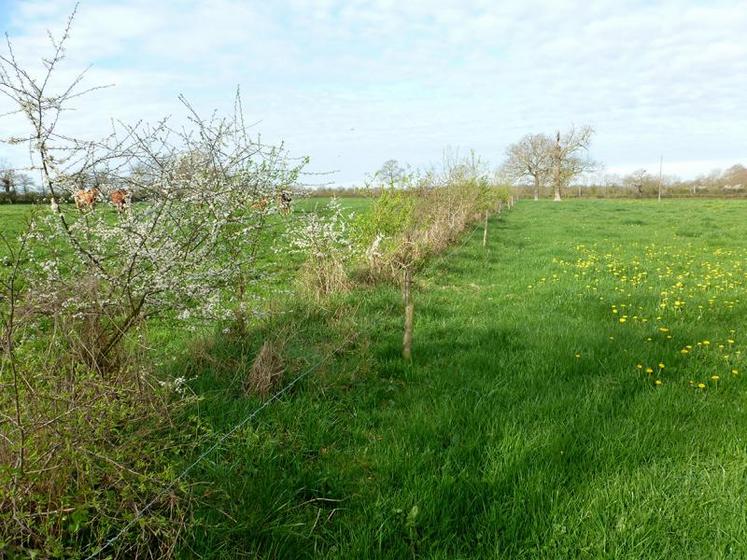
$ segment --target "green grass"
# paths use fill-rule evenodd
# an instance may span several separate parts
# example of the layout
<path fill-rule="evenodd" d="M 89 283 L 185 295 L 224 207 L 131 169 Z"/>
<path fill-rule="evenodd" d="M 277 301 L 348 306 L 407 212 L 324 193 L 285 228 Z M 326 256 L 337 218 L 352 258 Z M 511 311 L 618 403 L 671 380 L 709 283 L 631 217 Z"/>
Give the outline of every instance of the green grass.
<path fill-rule="evenodd" d="M 417 275 L 414 360 L 409 366 L 400 359 L 402 313 L 399 289 L 388 285 L 363 288 L 315 307 L 299 301 L 282 304 L 284 313 L 246 340 L 218 337 L 203 343 L 172 337 L 170 373 L 195 377 L 190 385 L 203 398 L 186 422 L 205 443 L 179 470 L 262 403 L 245 395 L 241 385 L 265 336 L 283 338 L 288 382 L 348 342 L 282 399 L 273 403 L 190 472 L 196 508 L 178 552 L 182 558 L 631 558 L 747 558 L 747 400 L 744 319 L 747 314 L 747 203 L 740 201 L 522 201 L 509 215 L 492 219 L 488 248 L 483 250 L 481 230 L 466 236 L 464 243 Z M 0 227 L 17 208 L 0 207 Z"/>
<path fill-rule="evenodd" d="M 0 233 L 14 239 L 23 231 L 25 223 L 25 218 L 30 212 L 32 208 L 30 205 L 22 205 L 18 204 L 12 205 L 6 204 L 0 206 Z M 6 249 L 0 247 L 0 255 L 4 254 Z"/>
<path fill-rule="evenodd" d="M 746 203 L 730 201 L 695 202 L 576 201 L 559 204 L 525 201 L 507 216 L 492 221 L 488 250 L 481 248 L 481 231 L 467 237 L 465 245 L 433 263 L 417 278 L 414 362 L 407 366 L 400 360 L 401 302 L 396 287 L 365 288 L 313 312 L 299 304 L 283 321 L 296 327 L 287 337 L 286 352 L 291 371 L 300 372 L 318 361 L 351 331 L 360 333 L 353 344 L 234 436 L 191 473 L 201 499 L 181 550 L 183 557 L 236 558 L 731 558 L 747 556 L 747 473 L 745 387 L 741 372 L 745 313 Z M 199 412 L 204 431 L 219 435 L 244 418 L 260 401 L 244 397 L 239 384 L 263 336 L 249 341 L 217 341 L 210 351 L 214 361 L 180 364 L 197 378 L 193 388 L 204 396 Z"/>

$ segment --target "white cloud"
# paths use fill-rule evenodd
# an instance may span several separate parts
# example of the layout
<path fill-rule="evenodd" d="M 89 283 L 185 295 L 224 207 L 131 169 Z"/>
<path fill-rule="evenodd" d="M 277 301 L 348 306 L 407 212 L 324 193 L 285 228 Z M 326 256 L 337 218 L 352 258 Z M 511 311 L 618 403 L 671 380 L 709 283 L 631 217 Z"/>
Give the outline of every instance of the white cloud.
<path fill-rule="evenodd" d="M 83 1 L 70 45 L 67 72 L 93 61 L 89 83 L 118 83 L 116 88 L 97 93 L 85 110 L 69 117 L 71 128 L 92 132 L 111 116 L 131 120 L 179 112 L 176 95 L 183 92 L 204 110 L 229 106 L 233 88 L 240 83 L 251 118 L 261 120 L 260 128 L 269 140 L 286 139 L 293 152 L 312 155 L 314 170 L 340 169 L 339 182 L 354 182 L 392 156 L 421 166 L 438 159 L 445 145 L 473 146 L 497 163 L 506 145 L 529 131 L 548 131 L 574 123 L 591 123 L 597 130 L 593 156 L 622 171 L 645 166 L 663 153 L 685 176 L 709 171 L 713 162 L 729 163 L 747 159 L 746 113 L 742 102 L 747 86 L 747 13 L 742 2 L 582 2 L 578 0 L 529 2 L 389 0 L 241 2 L 233 0 L 187 1 Z M 14 2 L 7 22 L 24 58 L 38 55 L 45 28 L 59 29 L 71 4 L 46 0 Z"/>

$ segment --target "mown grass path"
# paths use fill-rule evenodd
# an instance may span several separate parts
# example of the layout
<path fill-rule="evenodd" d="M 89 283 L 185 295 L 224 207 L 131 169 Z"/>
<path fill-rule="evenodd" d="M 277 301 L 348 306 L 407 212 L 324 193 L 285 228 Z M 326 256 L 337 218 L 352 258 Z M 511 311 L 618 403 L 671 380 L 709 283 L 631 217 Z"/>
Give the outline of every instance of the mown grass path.
<path fill-rule="evenodd" d="M 301 391 L 271 407 L 256 424 L 243 431 L 194 475 L 207 485 L 184 549 L 184 556 L 304 558 L 747 558 L 747 391 L 741 372 L 745 311 L 747 204 L 730 201 L 697 202 L 581 201 L 554 203 L 522 201 L 511 214 L 491 221 L 489 248 L 483 250 L 477 231 L 450 255 L 435 261 L 418 278 L 413 365 L 404 365 L 399 357 L 401 314 L 398 290 L 388 286 L 358 293 L 356 316 L 307 316 L 302 337 L 324 340 L 330 324 L 355 322 L 362 336 L 354 349 L 309 381 Z M 208 395 L 201 408 L 201 420 L 220 433 L 255 406 L 213 368 L 200 371 L 196 389 Z M 231 345 L 214 351 L 225 359 L 241 359 Z M 315 360 L 298 349 L 298 360 Z"/>

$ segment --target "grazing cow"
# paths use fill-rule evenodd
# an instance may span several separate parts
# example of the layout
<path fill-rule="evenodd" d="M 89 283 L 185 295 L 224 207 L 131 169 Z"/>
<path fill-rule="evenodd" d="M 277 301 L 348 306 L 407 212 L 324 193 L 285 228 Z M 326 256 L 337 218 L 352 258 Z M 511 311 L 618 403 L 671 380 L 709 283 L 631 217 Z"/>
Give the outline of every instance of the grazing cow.
<path fill-rule="evenodd" d="M 91 189 L 79 190 L 74 193 L 73 197 L 76 207 L 80 211 L 89 210 L 93 209 L 101 191 L 96 187 Z"/>
<path fill-rule="evenodd" d="M 263 211 L 268 207 L 269 203 L 269 199 L 266 197 L 261 197 L 255 201 L 251 204 L 251 208 L 256 210 Z"/>
<path fill-rule="evenodd" d="M 110 197 L 111 201 L 118 213 L 124 212 L 127 206 L 129 206 L 130 201 L 131 197 L 130 193 L 125 189 L 119 189 L 112 191 Z"/>
<path fill-rule="evenodd" d="M 291 211 L 291 204 L 292 200 L 290 192 L 286 190 L 284 190 L 277 194 L 277 199 L 276 203 L 280 211 L 283 215 L 288 215 Z"/>

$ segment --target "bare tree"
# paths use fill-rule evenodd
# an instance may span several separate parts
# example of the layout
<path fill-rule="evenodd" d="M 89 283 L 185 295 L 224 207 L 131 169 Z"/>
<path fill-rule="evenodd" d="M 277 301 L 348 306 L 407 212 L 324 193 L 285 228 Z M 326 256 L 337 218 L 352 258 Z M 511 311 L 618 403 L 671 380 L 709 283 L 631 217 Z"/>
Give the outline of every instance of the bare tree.
<path fill-rule="evenodd" d="M 583 173 L 594 169 L 594 162 L 588 158 L 588 151 L 594 131 L 590 126 L 584 126 L 580 128 L 571 127 L 566 133 L 557 132 L 551 152 L 554 195 L 554 201 L 561 201 L 561 191 L 567 187 L 571 180 Z"/>
<path fill-rule="evenodd" d="M 33 184 L 33 182 L 30 177 L 14 168 L 6 160 L 0 160 L 0 193 L 4 195 L 6 201 L 12 202 L 18 194 L 27 194 Z"/>
<path fill-rule="evenodd" d="M 650 178 L 646 169 L 638 169 L 623 178 L 623 184 L 632 190 L 636 191 L 638 195 L 643 195 L 644 189 L 650 181 Z"/>
<path fill-rule="evenodd" d="M 0 162 L 0 188 L 5 197 L 6 201 L 11 202 L 15 199 L 18 194 L 25 195 L 30 191 L 33 186 L 33 181 L 29 176 L 13 168 L 6 162 Z"/>
<path fill-rule="evenodd" d="M 379 170 L 375 172 L 374 179 L 391 188 L 407 186 L 411 177 L 411 173 L 407 165 L 403 166 L 397 160 L 391 159 L 385 162 Z"/>
<path fill-rule="evenodd" d="M 520 181 L 526 179 L 532 179 L 534 186 L 534 201 L 539 199 L 541 188 L 551 176 L 552 156 L 552 140 L 544 134 L 530 134 L 525 136 L 518 142 L 509 146 L 506 151 L 507 159 L 503 166 L 503 173 L 513 181 Z"/>

